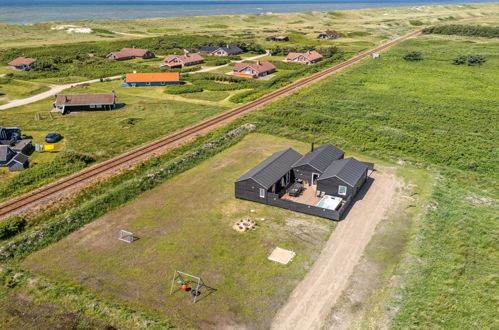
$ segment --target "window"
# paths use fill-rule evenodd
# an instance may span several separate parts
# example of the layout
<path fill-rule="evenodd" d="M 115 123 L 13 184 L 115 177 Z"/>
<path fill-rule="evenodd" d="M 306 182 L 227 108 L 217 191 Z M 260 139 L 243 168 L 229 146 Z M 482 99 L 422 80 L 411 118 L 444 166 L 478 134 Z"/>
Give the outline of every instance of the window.
<path fill-rule="evenodd" d="M 261 198 L 265 198 L 265 189 L 261 188 L 259 190 L 259 197 Z"/>
<path fill-rule="evenodd" d="M 161 81 L 161 85 L 165 85 L 165 84 L 164 80 L 162 83 Z"/>
<path fill-rule="evenodd" d="M 149 86 L 152 84 L 150 82 L 146 82 L 146 85 Z"/>
<path fill-rule="evenodd" d="M 347 187 L 346 186 L 342 186 L 340 185 L 338 189 L 338 194 L 341 195 L 346 195 L 347 191 Z"/>

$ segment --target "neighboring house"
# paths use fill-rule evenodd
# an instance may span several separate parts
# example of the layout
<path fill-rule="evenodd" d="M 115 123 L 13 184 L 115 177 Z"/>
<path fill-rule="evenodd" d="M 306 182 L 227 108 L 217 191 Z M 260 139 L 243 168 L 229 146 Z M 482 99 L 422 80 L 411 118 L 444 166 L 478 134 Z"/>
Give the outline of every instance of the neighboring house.
<path fill-rule="evenodd" d="M 322 55 L 317 52 L 317 51 L 313 50 L 312 51 L 308 51 L 304 53 L 291 52 L 289 53 L 284 61 L 287 62 L 294 62 L 302 64 L 313 64 L 323 59 Z"/>
<path fill-rule="evenodd" d="M 66 114 L 75 111 L 100 110 L 110 110 L 115 109 L 116 105 L 116 96 L 114 92 L 113 93 L 91 94 L 60 94 L 56 95 L 56 99 L 53 104 L 54 108 L 57 108 L 61 110 L 62 114 Z"/>
<path fill-rule="evenodd" d="M 185 55 L 169 55 L 165 57 L 164 63 L 160 63 L 160 67 L 173 68 L 178 68 L 200 64 L 204 62 L 204 58 L 198 53 L 193 53 L 185 52 Z"/>
<path fill-rule="evenodd" d="M 284 190 L 288 185 L 294 181 L 292 165 L 303 156 L 292 148 L 287 149 L 275 153 L 235 181 L 235 194 L 236 198 L 244 199 L 263 203 L 267 204 L 268 192 L 277 193 Z"/>
<path fill-rule="evenodd" d="M 7 165 L 10 171 L 20 171 L 25 169 L 29 167 L 29 160 L 28 156 L 22 153 L 17 153 L 10 161 Z"/>
<path fill-rule="evenodd" d="M 127 73 L 125 79 L 121 85 L 123 87 L 129 87 L 152 86 L 162 86 L 174 84 L 181 84 L 180 78 L 180 74 L 177 72 L 164 72 L 162 73 Z"/>
<path fill-rule="evenodd" d="M 339 38 L 339 34 L 337 31 L 333 30 L 328 30 L 326 31 L 321 33 L 316 37 L 319 39 L 323 39 L 327 40 L 331 39 L 335 39 Z"/>
<path fill-rule="evenodd" d="M 0 166 L 8 167 L 10 171 L 17 171 L 25 169 L 29 166 L 28 156 L 22 153 L 17 153 L 8 146 L 4 145 L 0 145 Z"/>
<path fill-rule="evenodd" d="M 276 68 L 273 64 L 267 61 L 258 61 L 255 63 L 236 63 L 233 69 L 234 76 L 246 77 L 251 78 L 257 78 L 261 77 L 266 76 L 274 72 L 275 72 Z"/>
<path fill-rule="evenodd" d="M 29 139 L 22 139 L 21 134 L 21 130 L 16 127 L 0 127 L 0 146 L 6 146 L 10 148 L 13 152 L 17 153 L 21 153 L 28 154 L 32 152 L 33 148 L 32 141 Z"/>
<path fill-rule="evenodd" d="M 154 58 L 155 54 L 150 51 L 146 49 L 134 48 L 124 48 L 119 51 L 115 52 L 112 52 L 106 56 L 106 58 L 116 60 L 128 60 L 138 58 L 147 59 Z"/>
<path fill-rule="evenodd" d="M 340 197 L 347 199 L 354 196 L 367 179 L 367 174 L 369 167 L 367 164 L 359 161 L 354 158 L 347 158 L 345 159 L 337 160 L 331 163 L 331 164 L 317 180 L 317 190 L 326 195 Z"/>
<path fill-rule="evenodd" d="M 232 45 L 232 46 L 221 47 L 217 46 L 203 46 L 199 49 L 201 54 L 206 54 L 214 56 L 227 56 L 236 55 L 242 53 L 243 51 L 242 49 L 236 46 Z"/>
<path fill-rule="evenodd" d="M 301 158 L 295 163 L 292 166 L 296 178 L 301 180 L 309 185 L 314 186 L 317 184 L 317 180 L 335 160 L 343 159 L 344 155 L 344 151 L 331 144 L 325 144 L 312 150 Z"/>
<path fill-rule="evenodd" d="M 281 42 L 285 42 L 289 41 L 289 37 L 285 36 L 271 36 L 266 38 L 267 41 Z"/>
<path fill-rule="evenodd" d="M 17 70 L 28 71 L 31 69 L 31 65 L 33 65 L 37 60 L 34 58 L 19 57 L 8 63 L 8 65 L 12 68 Z"/>
<path fill-rule="evenodd" d="M 369 170 L 373 170 L 375 164 L 362 162 L 352 158 L 343 159 L 345 152 L 331 144 L 326 144 L 311 151 L 303 156 L 294 150 L 290 148 L 275 153 L 235 181 L 235 194 L 236 198 L 258 202 L 333 220 L 340 220 L 357 193 L 367 180 Z"/>

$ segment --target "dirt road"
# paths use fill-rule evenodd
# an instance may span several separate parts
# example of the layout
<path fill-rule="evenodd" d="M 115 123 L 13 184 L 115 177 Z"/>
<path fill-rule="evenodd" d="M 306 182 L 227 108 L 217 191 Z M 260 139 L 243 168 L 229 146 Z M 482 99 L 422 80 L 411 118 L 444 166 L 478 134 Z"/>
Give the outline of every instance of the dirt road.
<path fill-rule="evenodd" d="M 53 85 L 49 86 L 50 90 L 27 98 L 15 100 L 9 102 L 0 106 L 0 110 L 2 110 L 33 103 L 46 98 L 57 94 L 66 89 L 76 86 L 98 82 L 101 80 L 99 79 L 95 79 L 91 80 L 63 85 Z M 122 76 L 115 76 L 111 77 L 102 78 L 105 80 L 113 80 L 120 79 Z"/>
<path fill-rule="evenodd" d="M 291 294 L 287 302 L 278 312 L 272 323 L 271 329 L 321 329 L 329 313 L 346 287 L 356 265 L 360 260 L 366 247 L 374 233 L 377 225 L 386 215 L 390 208 L 394 206 L 397 200 L 397 188 L 401 187 L 401 183 L 394 173 L 394 169 L 386 168 L 381 168 L 370 176 L 375 179 L 364 196 L 354 204 L 345 220 L 339 223 L 317 260 L 308 273 Z"/>

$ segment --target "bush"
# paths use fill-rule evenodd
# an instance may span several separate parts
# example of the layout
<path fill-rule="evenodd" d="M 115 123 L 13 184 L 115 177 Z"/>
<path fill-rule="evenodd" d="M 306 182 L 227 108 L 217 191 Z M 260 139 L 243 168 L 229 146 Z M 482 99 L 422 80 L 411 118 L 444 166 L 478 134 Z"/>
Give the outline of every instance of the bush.
<path fill-rule="evenodd" d="M 457 65 L 462 65 L 466 64 L 469 66 L 481 65 L 486 62 L 486 58 L 482 55 L 477 54 L 475 55 L 461 55 L 454 59 L 453 58 L 452 64 Z"/>
<path fill-rule="evenodd" d="M 407 54 L 402 58 L 407 61 L 419 61 L 423 60 L 422 54 L 423 53 L 414 51 Z"/>
<path fill-rule="evenodd" d="M 0 221 L 0 239 L 4 239 L 12 236 L 23 231 L 26 225 L 26 220 L 23 219 L 19 217 L 13 217 L 6 220 Z"/>
<path fill-rule="evenodd" d="M 201 92 L 204 90 L 200 87 L 195 85 L 172 85 L 167 87 L 166 87 L 164 92 L 167 94 L 183 94 Z"/>

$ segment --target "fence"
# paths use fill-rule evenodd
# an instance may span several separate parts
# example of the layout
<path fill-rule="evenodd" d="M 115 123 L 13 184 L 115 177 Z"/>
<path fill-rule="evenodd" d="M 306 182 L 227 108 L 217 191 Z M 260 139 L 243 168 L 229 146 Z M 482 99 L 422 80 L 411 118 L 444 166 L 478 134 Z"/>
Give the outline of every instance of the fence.
<path fill-rule="evenodd" d="M 343 204 L 339 210 L 332 210 L 311 205 L 299 203 L 293 201 L 280 199 L 278 194 L 268 193 L 267 202 L 268 205 L 276 206 L 282 208 L 297 212 L 303 213 L 328 219 L 337 221 L 340 220 L 342 214 L 346 209 L 350 203 L 350 199 L 346 201 L 344 205 Z"/>

